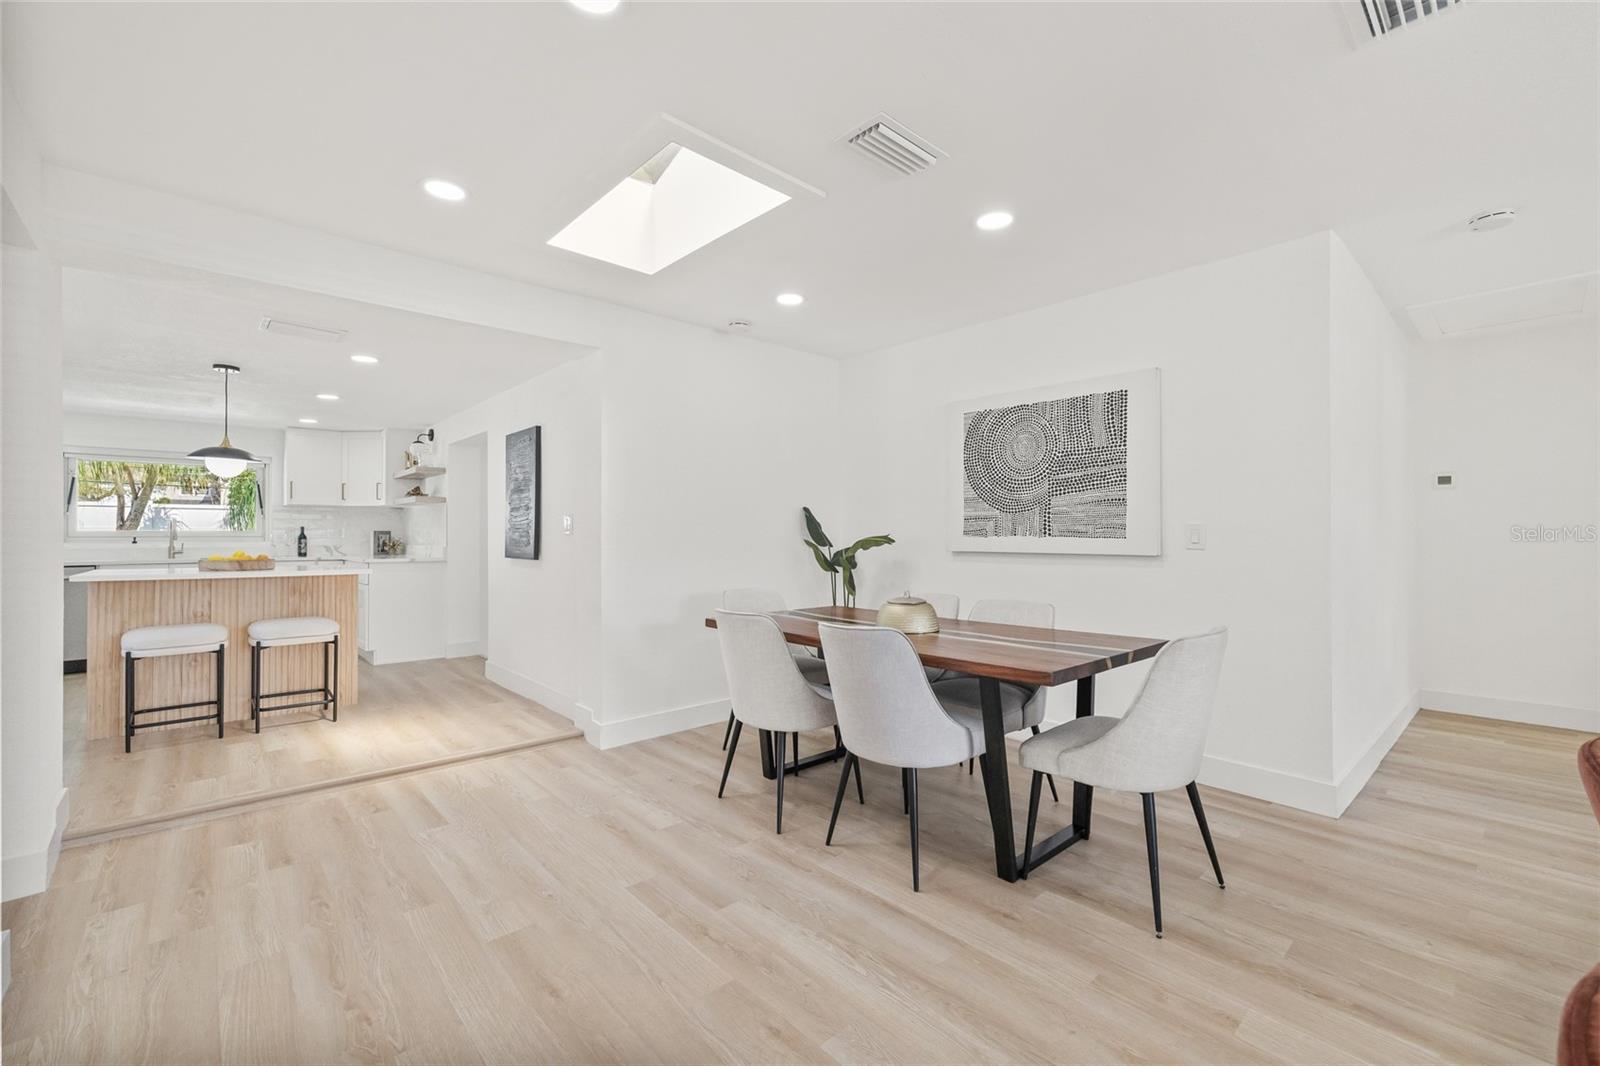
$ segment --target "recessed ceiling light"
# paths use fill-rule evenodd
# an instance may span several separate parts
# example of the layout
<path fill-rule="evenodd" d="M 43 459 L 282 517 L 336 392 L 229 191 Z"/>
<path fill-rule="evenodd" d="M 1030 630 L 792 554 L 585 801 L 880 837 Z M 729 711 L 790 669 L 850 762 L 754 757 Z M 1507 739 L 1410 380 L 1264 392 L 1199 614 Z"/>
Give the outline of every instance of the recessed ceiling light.
<path fill-rule="evenodd" d="M 377 357 L 369 354 L 358 353 L 350 356 L 351 361 L 362 364 L 377 364 L 379 361 Z"/>
<path fill-rule="evenodd" d="M 465 200 L 467 196 L 465 189 L 456 183 L 440 179 L 430 179 L 423 183 L 424 190 L 431 196 L 437 199 L 450 202 L 459 202 Z"/>
<path fill-rule="evenodd" d="M 340 399 L 339 395 L 328 393 L 316 394 L 316 399 L 324 401 L 336 401 Z"/>
<path fill-rule="evenodd" d="M 600 16 L 610 15 L 616 12 L 620 6 L 620 0 L 569 0 L 572 6 L 587 15 Z"/>
<path fill-rule="evenodd" d="M 792 292 L 780 293 L 776 298 L 776 302 L 780 305 L 787 307 L 795 307 L 800 305 L 804 302 L 804 298 L 801 294 Z"/>
<path fill-rule="evenodd" d="M 976 225 L 980 230 L 989 231 L 996 231 L 1005 229 L 1012 225 L 1014 219 L 1012 213 L 1005 211 L 992 211 L 981 215 L 976 220 Z"/>
<path fill-rule="evenodd" d="M 317 424 L 318 420 L 314 418 L 299 418 L 298 421 L 303 424 Z"/>

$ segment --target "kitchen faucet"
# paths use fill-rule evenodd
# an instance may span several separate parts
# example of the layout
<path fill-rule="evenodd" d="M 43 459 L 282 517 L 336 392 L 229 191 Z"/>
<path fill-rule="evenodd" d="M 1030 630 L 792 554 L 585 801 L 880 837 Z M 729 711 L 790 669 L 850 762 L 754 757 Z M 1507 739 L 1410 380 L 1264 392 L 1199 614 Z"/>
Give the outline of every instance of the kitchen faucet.
<path fill-rule="evenodd" d="M 180 522 L 176 517 L 168 517 L 168 535 L 167 556 L 170 561 L 183 553 L 183 545 L 175 539 Z"/>

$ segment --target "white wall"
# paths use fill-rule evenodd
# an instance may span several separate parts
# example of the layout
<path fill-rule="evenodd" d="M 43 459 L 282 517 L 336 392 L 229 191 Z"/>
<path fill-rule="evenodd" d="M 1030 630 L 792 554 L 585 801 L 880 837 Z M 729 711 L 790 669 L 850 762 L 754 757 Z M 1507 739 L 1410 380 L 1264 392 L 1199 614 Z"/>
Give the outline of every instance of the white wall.
<path fill-rule="evenodd" d="M 1408 456 L 1408 384 L 1414 347 L 1342 241 L 1335 235 L 1330 240 L 1329 387 L 1330 406 L 1332 763 L 1339 811 L 1354 798 L 1415 712 L 1418 683 L 1415 666 L 1415 605 L 1413 493 Z"/>
<path fill-rule="evenodd" d="M 1228 624 L 1231 640 L 1208 749 L 1204 780 L 1316 809 L 1329 807 L 1331 778 L 1329 398 L 1329 237 L 1323 234 L 886 350 L 845 364 L 846 424 L 850 430 L 844 534 L 887 532 L 900 542 L 865 556 L 863 604 L 911 588 L 960 593 L 965 605 L 980 597 L 1043 599 L 1056 603 L 1060 626 L 1165 637 Z M 1157 558 L 951 553 L 943 540 L 949 496 L 944 410 L 951 401 L 1154 366 L 1162 369 L 1164 553 Z M 1111 672 L 1097 685 L 1099 710 L 1120 715 L 1144 670 L 1137 666 Z M 1207 526 L 1207 550 L 1185 550 L 1182 532 L 1188 522 Z M 1070 691 L 1054 696 L 1051 718 L 1070 715 Z"/>
<path fill-rule="evenodd" d="M 447 473 L 444 488 L 454 522 L 457 485 L 476 480 L 484 486 L 486 523 L 477 525 L 482 563 L 459 540 L 472 534 L 451 528 L 447 556 L 447 582 L 458 601 L 478 582 L 480 564 L 487 569 L 486 637 L 483 642 L 489 678 L 565 714 L 595 737 L 594 713 L 600 702 L 600 472 L 601 454 L 599 357 L 594 354 L 559 367 L 436 424 L 436 438 Z M 542 529 L 540 560 L 506 559 L 503 540 L 505 505 L 504 456 L 506 434 L 541 425 Z M 456 450 L 452 443 L 482 434 L 485 446 Z M 573 515 L 574 533 L 561 534 L 561 515 Z M 465 614 L 480 608 L 463 603 L 458 609 Z"/>
<path fill-rule="evenodd" d="M 446 514 L 448 555 L 446 640 L 452 656 L 484 654 L 487 628 L 487 475 L 486 434 L 478 433 L 467 438 L 444 443 L 439 453 L 449 456 L 450 467 L 440 490 L 447 494 Z"/>
<path fill-rule="evenodd" d="M 1600 328 L 1593 317 L 1578 322 L 1426 345 L 1418 355 L 1414 410 L 1416 444 L 1412 478 L 1418 506 L 1421 687 L 1425 707 L 1599 732 L 1600 599 L 1597 595 L 1597 546 L 1594 540 L 1557 534 L 1554 540 L 1519 538 L 1514 527 L 1588 527 L 1600 522 L 1597 481 Z M 1435 489 L 1431 479 L 1441 471 L 1455 475 L 1455 488 Z"/>

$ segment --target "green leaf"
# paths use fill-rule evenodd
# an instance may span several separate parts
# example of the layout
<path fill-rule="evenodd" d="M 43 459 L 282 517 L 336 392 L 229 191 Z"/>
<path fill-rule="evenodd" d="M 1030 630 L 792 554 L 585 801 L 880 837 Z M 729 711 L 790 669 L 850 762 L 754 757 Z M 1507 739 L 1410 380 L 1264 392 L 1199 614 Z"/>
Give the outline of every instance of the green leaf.
<path fill-rule="evenodd" d="M 852 598 L 856 595 L 856 587 L 854 577 L 854 567 L 843 569 L 843 587 L 846 594 Z"/>
<path fill-rule="evenodd" d="M 813 552 L 820 568 L 826 572 L 837 573 L 839 568 L 834 561 L 824 554 L 820 547 L 810 540 L 803 541 Z"/>
<path fill-rule="evenodd" d="M 877 535 L 862 538 L 856 541 L 848 550 L 852 552 L 863 551 L 874 547 L 890 545 L 896 542 L 891 535 Z"/>
<path fill-rule="evenodd" d="M 820 524 L 809 507 L 802 507 L 805 525 L 812 541 L 823 547 L 830 548 L 834 546 L 823 530 Z"/>

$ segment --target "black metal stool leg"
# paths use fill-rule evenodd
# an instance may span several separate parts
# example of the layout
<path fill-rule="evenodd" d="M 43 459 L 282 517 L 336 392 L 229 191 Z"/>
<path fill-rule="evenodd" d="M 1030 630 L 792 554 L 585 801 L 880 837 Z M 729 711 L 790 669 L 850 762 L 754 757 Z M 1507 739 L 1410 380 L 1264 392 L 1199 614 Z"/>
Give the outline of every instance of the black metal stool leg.
<path fill-rule="evenodd" d="M 336 634 L 332 640 L 333 652 L 333 673 L 331 693 L 332 701 L 332 721 L 336 723 L 338 719 L 339 702 L 338 697 L 339 661 L 339 649 L 340 643 L 339 638 Z"/>
<path fill-rule="evenodd" d="M 223 713 L 225 701 L 225 645 L 218 647 L 216 654 L 217 725 L 219 739 L 224 737 L 224 724 Z"/>
<path fill-rule="evenodd" d="M 134 675 L 134 659 L 131 653 L 125 653 L 124 673 L 125 701 L 125 720 L 124 727 L 125 753 L 131 753 L 131 741 L 133 733 L 134 713 L 134 694 L 135 690 Z"/>
<path fill-rule="evenodd" d="M 252 643 L 251 678 L 251 712 L 254 725 L 254 731 L 259 735 L 261 728 L 261 711 L 260 704 L 261 682 L 260 674 L 262 649 L 260 643 Z"/>

